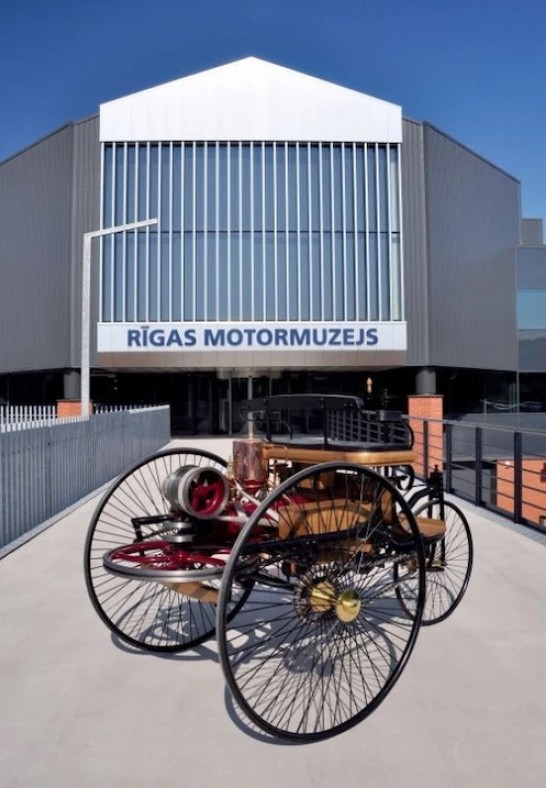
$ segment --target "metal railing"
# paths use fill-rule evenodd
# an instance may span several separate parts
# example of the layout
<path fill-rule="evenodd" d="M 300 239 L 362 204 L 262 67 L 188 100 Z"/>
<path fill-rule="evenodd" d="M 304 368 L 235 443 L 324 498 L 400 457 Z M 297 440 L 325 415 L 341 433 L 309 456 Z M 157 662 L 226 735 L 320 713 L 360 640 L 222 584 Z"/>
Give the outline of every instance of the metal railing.
<path fill-rule="evenodd" d="M 23 427 L 0 433 L 0 548 L 12 542 L 110 480 L 128 466 L 166 444 L 170 438 L 170 415 L 168 406 L 162 406 L 102 413 L 86 418 L 52 419 L 50 424 L 38 426 L 31 420 Z"/>
<path fill-rule="evenodd" d="M 438 465 L 444 472 L 446 490 L 478 506 L 486 508 L 509 518 L 514 522 L 529 526 L 542 532 L 546 531 L 546 431 L 511 425 L 503 426 L 482 421 L 441 421 L 421 419 L 412 416 L 410 422 L 418 439 L 415 444 L 418 455 L 416 470 L 421 477 Z"/>
<path fill-rule="evenodd" d="M 0 406 L 0 433 L 18 431 L 26 429 L 85 420 L 86 416 L 79 415 L 58 417 L 58 409 L 56 405 L 34 406 L 21 405 L 23 406 Z M 95 404 L 93 408 L 94 414 L 132 410 L 142 410 L 151 407 L 146 405 L 111 405 Z"/>
<path fill-rule="evenodd" d="M 357 412 L 334 412 L 329 415 L 328 428 L 333 440 L 350 443 L 402 445 L 401 446 L 411 445 L 413 441 L 413 436 L 407 420 L 403 420 L 400 412 L 384 410 L 373 411 L 367 410 L 362 410 Z"/>
<path fill-rule="evenodd" d="M 335 443 L 382 444 L 411 446 L 413 439 L 411 428 L 398 411 L 382 409 L 375 411 L 366 410 L 360 398 L 347 395 L 324 395 L 309 393 L 265 396 L 246 401 L 241 408 L 241 414 L 251 427 L 252 431 L 265 436 L 267 440 L 298 440 L 321 439 L 325 448 Z"/>
<path fill-rule="evenodd" d="M 46 406 L 0 406 L 0 433 L 18 431 L 31 428 L 47 426 L 52 424 L 63 423 L 76 420 L 82 420 L 82 417 L 63 418 L 59 419 L 57 415 L 57 410 L 55 405 L 50 405 Z"/>

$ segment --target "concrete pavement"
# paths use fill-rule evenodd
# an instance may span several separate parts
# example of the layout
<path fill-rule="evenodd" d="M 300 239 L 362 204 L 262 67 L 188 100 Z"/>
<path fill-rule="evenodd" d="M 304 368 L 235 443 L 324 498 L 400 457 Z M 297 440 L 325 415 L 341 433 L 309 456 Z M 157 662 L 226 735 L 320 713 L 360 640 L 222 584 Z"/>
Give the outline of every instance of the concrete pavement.
<path fill-rule="evenodd" d="M 85 589 L 82 556 L 87 527 L 98 500 L 97 496 L 0 561 L 0 787 L 5 788 L 115 788 L 178 784 L 192 788 L 210 786 L 262 788 L 285 786 L 345 786 L 445 788 L 532 788 L 546 783 L 546 552 L 544 544 L 501 524 L 501 519 L 462 503 L 471 523 L 475 544 L 475 565 L 467 595 L 451 619 L 420 632 L 415 649 L 397 685 L 384 702 L 367 720 L 341 736 L 316 744 L 295 746 L 271 739 L 248 725 L 233 707 L 226 692 L 214 640 L 183 655 L 160 657 L 132 651 L 113 639 L 92 608 Z M 229 450 L 229 440 L 196 441 L 191 439 L 179 443 L 205 446 L 223 455 Z"/>

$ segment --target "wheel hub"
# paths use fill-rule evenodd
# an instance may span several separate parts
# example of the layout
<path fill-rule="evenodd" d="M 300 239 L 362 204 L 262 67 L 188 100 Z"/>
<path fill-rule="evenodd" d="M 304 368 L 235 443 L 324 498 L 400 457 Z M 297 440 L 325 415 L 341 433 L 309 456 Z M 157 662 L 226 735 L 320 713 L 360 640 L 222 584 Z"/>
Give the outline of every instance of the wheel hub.
<path fill-rule="evenodd" d="M 298 612 L 304 617 L 311 613 L 323 614 L 333 612 L 339 621 L 350 624 L 356 620 L 362 608 L 362 602 L 356 588 L 351 588 L 340 591 L 330 580 L 323 578 L 313 581 L 297 592 L 295 601 Z"/>
<path fill-rule="evenodd" d="M 341 593 L 336 600 L 335 612 L 339 620 L 345 623 L 352 623 L 359 615 L 362 605 L 358 592 L 354 589 L 348 589 Z"/>
<path fill-rule="evenodd" d="M 446 562 L 439 558 L 434 558 L 431 562 L 426 564 L 426 571 L 432 573 L 440 573 L 445 572 Z"/>
<path fill-rule="evenodd" d="M 311 608 L 314 612 L 323 613 L 333 608 L 336 600 L 336 591 L 334 587 L 330 582 L 324 581 L 325 582 L 320 582 L 311 587 L 309 595 L 309 603 Z"/>

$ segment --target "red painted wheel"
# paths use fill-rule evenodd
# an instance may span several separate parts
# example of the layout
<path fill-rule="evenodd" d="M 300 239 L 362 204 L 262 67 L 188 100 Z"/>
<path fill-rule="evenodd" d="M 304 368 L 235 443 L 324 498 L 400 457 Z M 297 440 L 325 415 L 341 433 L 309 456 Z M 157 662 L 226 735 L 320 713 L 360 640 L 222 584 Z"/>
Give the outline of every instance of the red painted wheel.
<path fill-rule="evenodd" d="M 219 513 L 225 502 L 225 485 L 220 481 L 207 482 L 206 473 L 201 475 L 199 480 L 191 485 L 189 496 L 191 507 L 197 516 L 207 518 L 215 515 Z"/>

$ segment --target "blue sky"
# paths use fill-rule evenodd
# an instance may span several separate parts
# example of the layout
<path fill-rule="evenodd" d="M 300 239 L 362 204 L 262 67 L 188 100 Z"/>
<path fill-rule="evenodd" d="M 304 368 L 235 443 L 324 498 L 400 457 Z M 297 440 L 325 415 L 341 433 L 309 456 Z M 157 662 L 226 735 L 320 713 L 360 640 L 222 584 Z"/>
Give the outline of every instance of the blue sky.
<path fill-rule="evenodd" d="M 523 215 L 546 218 L 546 2 L 537 0 L 394 0 L 382 3 L 375 0 L 199 0 L 93 0 L 2 0 L 0 11 L 0 161 L 71 120 L 78 120 L 98 112 L 99 103 L 252 54 L 401 105 L 405 116 L 420 120 L 427 120 L 521 180 Z"/>

